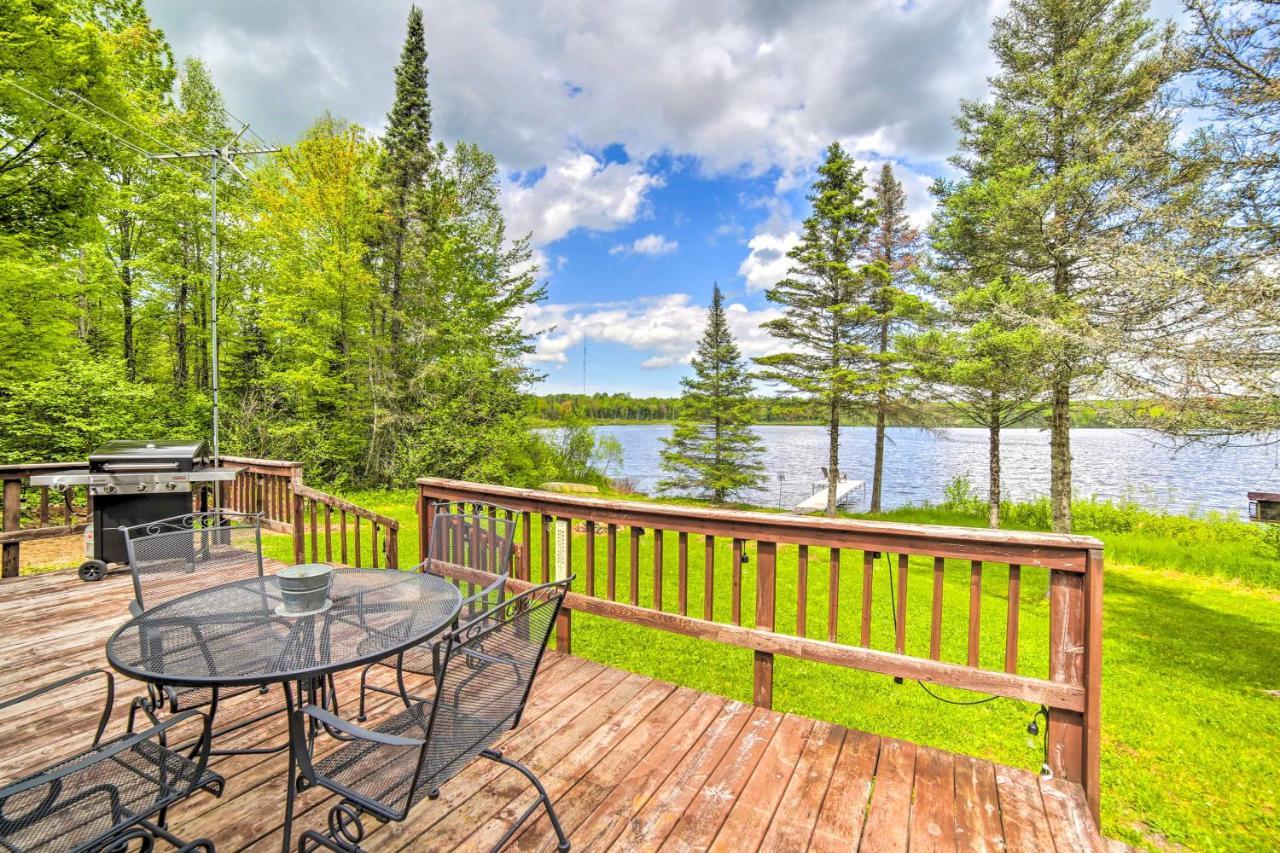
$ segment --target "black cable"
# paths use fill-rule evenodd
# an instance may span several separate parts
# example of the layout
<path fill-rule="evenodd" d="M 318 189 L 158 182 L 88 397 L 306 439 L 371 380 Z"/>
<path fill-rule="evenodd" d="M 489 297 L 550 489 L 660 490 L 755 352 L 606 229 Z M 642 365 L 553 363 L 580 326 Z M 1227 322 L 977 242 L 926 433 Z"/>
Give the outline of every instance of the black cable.
<path fill-rule="evenodd" d="M 923 691 L 932 698 L 943 703 L 958 706 L 973 706 L 987 703 L 1003 697 L 993 695 L 980 699 L 963 701 L 946 698 L 935 693 L 920 679 L 914 679 Z M 894 580 L 892 563 L 888 554 L 882 552 L 888 576 L 888 588 L 891 606 L 891 613 L 894 621 L 895 633 L 898 629 L 898 618 L 896 604 L 896 595 L 894 589 Z"/>

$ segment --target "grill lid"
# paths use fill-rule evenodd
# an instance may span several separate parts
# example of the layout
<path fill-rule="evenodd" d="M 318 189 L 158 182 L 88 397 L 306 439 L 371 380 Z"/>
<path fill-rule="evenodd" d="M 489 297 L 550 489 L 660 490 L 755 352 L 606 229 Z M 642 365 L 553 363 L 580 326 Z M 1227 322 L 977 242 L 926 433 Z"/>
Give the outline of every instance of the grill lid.
<path fill-rule="evenodd" d="M 159 470 L 189 470 L 207 464 L 208 444 L 202 440 L 114 440 L 102 444 L 89 455 L 90 471 Z"/>

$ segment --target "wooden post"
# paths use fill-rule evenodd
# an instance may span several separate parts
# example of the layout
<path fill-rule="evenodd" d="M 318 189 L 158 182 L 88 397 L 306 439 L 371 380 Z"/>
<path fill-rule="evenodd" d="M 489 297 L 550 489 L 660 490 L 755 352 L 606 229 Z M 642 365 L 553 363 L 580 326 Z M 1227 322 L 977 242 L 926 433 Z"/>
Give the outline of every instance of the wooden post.
<path fill-rule="evenodd" d="M 572 654 L 572 611 L 566 607 L 562 607 L 557 615 L 556 628 L 556 649 L 565 654 Z"/>
<path fill-rule="evenodd" d="M 1053 570 L 1050 574 L 1050 620 L 1049 679 L 1080 687 L 1085 687 L 1085 575 L 1076 572 Z M 1085 715 L 1080 712 L 1050 707 L 1048 713 L 1047 747 L 1049 767 L 1055 776 L 1081 785 L 1084 781 L 1084 767 Z"/>
<path fill-rule="evenodd" d="M 419 554 L 418 558 L 420 563 L 428 559 L 431 546 L 431 538 L 436 512 L 435 503 L 420 491 L 418 499 L 418 526 Z"/>
<path fill-rule="evenodd" d="M 305 562 L 305 536 L 303 506 L 303 499 L 294 492 L 293 497 L 293 520 L 292 524 L 294 560 L 295 564 L 301 564 Z"/>
<path fill-rule="evenodd" d="M 3 530 L 7 532 L 20 529 L 21 479 L 5 479 L 3 483 Z M 20 542 L 5 542 L 0 548 L 0 577 L 18 577 L 20 568 Z"/>
<path fill-rule="evenodd" d="M 768 541 L 758 541 L 756 549 L 756 607 L 755 624 L 758 629 L 772 631 L 775 623 L 776 563 L 776 543 Z M 772 709 L 774 655 L 770 652 L 754 651 L 754 670 L 753 699 L 756 706 Z"/>
<path fill-rule="evenodd" d="M 1100 738 L 1103 635 L 1102 631 L 1103 611 L 1103 553 L 1101 549 L 1089 550 L 1085 580 L 1085 658 L 1084 670 L 1086 694 L 1085 698 L 1083 760 L 1083 783 L 1086 799 L 1096 823 L 1100 826 Z"/>

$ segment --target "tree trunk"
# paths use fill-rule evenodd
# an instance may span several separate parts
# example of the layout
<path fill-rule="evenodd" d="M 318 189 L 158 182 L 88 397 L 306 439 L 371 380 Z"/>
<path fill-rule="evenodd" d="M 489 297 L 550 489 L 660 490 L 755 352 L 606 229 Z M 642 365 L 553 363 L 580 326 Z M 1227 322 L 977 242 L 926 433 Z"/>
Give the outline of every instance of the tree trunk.
<path fill-rule="evenodd" d="M 174 381 L 176 389 L 182 389 L 186 386 L 188 374 L 187 351 L 187 304 L 189 296 L 189 286 L 185 274 L 180 274 L 174 309 L 175 317 L 175 332 L 174 345 L 175 349 L 174 372 Z"/>
<path fill-rule="evenodd" d="M 830 402 L 829 421 L 829 446 L 826 516 L 832 516 L 836 514 L 839 450 L 839 437 L 840 415 L 838 402 L 833 394 Z"/>
<path fill-rule="evenodd" d="M 1000 418 L 994 414 L 989 422 L 989 476 L 988 499 L 988 526 L 994 530 L 1000 527 L 1001 477 L 1001 457 L 1000 453 L 1001 425 Z"/>
<path fill-rule="evenodd" d="M 134 317 L 133 312 L 133 272 L 131 264 L 132 260 L 127 236 L 123 237 L 120 249 L 120 273 L 121 279 L 120 294 L 122 313 L 122 342 L 126 379 L 131 382 L 136 380 L 136 359 L 133 336 Z M 121 234 L 128 235 L 127 225 L 122 224 Z"/>
<path fill-rule="evenodd" d="M 1070 442 L 1071 415 L 1070 408 L 1070 367 L 1061 363 L 1055 368 L 1052 380 L 1052 407 L 1050 423 L 1051 472 L 1050 494 L 1052 510 L 1053 531 L 1061 533 L 1072 533 L 1072 460 Z"/>
<path fill-rule="evenodd" d="M 876 416 L 873 479 L 870 501 L 870 512 L 877 513 L 881 511 L 881 498 L 883 478 L 886 416 L 885 410 L 887 402 L 884 390 L 879 393 Z"/>

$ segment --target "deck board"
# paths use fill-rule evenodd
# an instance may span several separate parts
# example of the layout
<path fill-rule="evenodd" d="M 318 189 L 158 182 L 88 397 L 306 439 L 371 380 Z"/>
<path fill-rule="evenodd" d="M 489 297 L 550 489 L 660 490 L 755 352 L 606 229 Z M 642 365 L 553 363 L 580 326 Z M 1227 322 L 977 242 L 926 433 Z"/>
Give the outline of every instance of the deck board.
<path fill-rule="evenodd" d="M 549 651 L 519 728 L 504 737 L 499 747 L 536 770 L 552 796 L 575 850 L 853 850 L 1104 850 L 1079 787 L 976 759 L 762 709 Z M 10 641 L 0 652 L 0 699 L 79 670 L 106 666 L 104 646 L 112 631 L 126 620 L 131 587 L 124 575 L 85 585 L 69 572 L 0 581 L 0 623 Z M 439 800 L 422 802 L 404 823 L 366 823 L 368 851 L 487 849 L 534 796 L 517 772 L 480 760 L 442 788 Z M 216 757 L 211 763 L 228 781 L 221 800 L 202 793 L 171 809 L 170 824 L 182 837 L 212 836 L 220 851 L 278 851 L 281 843 L 285 757 L 279 755 Z M 77 751 L 93 727 L 102 694 L 89 681 L 64 692 L 56 714 L 0 715 L 0 778 L 7 779 Z M 219 745 L 259 746 L 283 741 L 285 720 L 278 716 L 225 737 Z M 333 798 L 314 789 L 299 796 L 295 830 L 322 828 Z M 225 701 L 218 724 L 280 704 L 279 686 L 262 695 L 253 692 Z M 551 824 L 540 814 L 515 839 L 510 849 L 544 850 L 554 847 Z M 122 731 L 129 701 L 142 687 L 119 677 L 113 731 Z M 358 674 L 350 671 L 337 677 L 344 716 L 354 717 Z M 370 723 L 398 708 L 396 697 L 372 693 L 369 706 Z M 375 683 L 388 684 L 389 672 L 374 675 Z M 319 749 L 335 748 L 322 737 Z"/>

